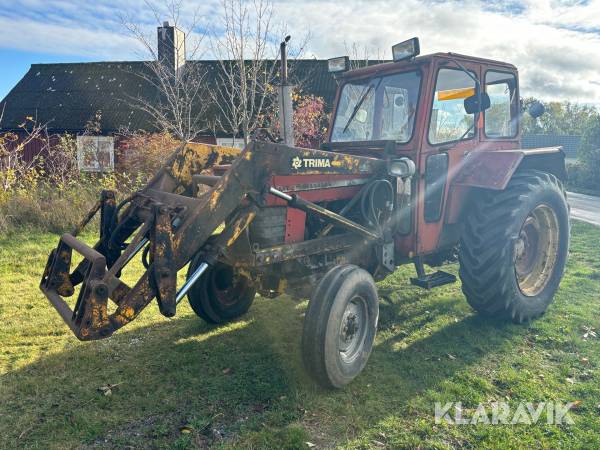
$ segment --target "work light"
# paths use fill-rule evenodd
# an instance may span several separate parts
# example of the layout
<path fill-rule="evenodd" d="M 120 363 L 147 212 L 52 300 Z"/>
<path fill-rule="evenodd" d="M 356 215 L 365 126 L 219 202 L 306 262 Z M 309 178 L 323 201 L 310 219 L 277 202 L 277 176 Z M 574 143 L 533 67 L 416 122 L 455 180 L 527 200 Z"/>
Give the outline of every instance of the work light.
<path fill-rule="evenodd" d="M 420 48 L 419 41 L 417 37 L 411 39 L 397 44 L 392 47 L 393 59 L 395 62 L 404 60 L 412 58 L 420 54 Z"/>
<path fill-rule="evenodd" d="M 343 56 L 341 57 L 332 58 L 328 60 L 328 70 L 330 73 L 343 72 L 349 70 L 349 56 Z"/>

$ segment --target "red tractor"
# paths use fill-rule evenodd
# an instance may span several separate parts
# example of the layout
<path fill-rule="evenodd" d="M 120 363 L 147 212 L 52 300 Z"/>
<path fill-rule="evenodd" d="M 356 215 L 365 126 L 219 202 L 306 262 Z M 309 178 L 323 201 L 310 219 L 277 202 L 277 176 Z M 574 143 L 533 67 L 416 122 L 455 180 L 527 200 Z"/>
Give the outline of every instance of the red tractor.
<path fill-rule="evenodd" d="M 155 297 L 164 316 L 174 316 L 177 304 L 187 295 L 194 312 L 209 323 L 226 323 L 247 312 L 257 292 L 273 298 L 283 293 L 310 300 L 305 318 L 302 345 L 306 368 L 322 386 L 342 387 L 362 372 L 372 349 L 378 321 L 378 297 L 375 282 L 392 273 L 399 264 L 412 263 L 417 271 L 412 283 L 427 289 L 457 281 L 453 275 L 440 271 L 427 273 L 424 265 L 437 266 L 458 257 L 463 291 L 469 304 L 479 313 L 521 322 L 542 315 L 552 300 L 563 274 L 569 247 L 569 216 L 563 185 L 566 175 L 563 153 L 559 147 L 522 150 L 520 143 L 520 103 L 517 68 L 507 63 L 449 53 L 420 56 L 417 38 L 393 46 L 394 61 L 347 72 L 348 58 L 330 59 L 330 70 L 338 72 L 339 87 L 327 144 L 320 150 L 297 148 L 276 143 L 253 141 L 245 150 L 200 144 L 186 144 L 176 151 L 147 187 L 117 204 L 114 192 L 106 191 L 75 232 L 63 235 L 49 259 L 40 287 L 78 338 L 85 340 L 105 338 L 135 318 Z M 98 210 L 101 214 L 99 239 L 93 249 L 74 237 Z M 133 287 L 120 280 L 121 270 L 139 253 L 146 271 Z M 188 280 L 178 288 L 176 274 L 188 265 Z M 70 267 L 73 249 L 85 257 L 80 264 Z M 538 103 L 528 111 L 537 118 L 544 110 Z M 63 297 L 77 299 L 70 306 Z M 110 313 L 109 300 L 116 305 Z"/>

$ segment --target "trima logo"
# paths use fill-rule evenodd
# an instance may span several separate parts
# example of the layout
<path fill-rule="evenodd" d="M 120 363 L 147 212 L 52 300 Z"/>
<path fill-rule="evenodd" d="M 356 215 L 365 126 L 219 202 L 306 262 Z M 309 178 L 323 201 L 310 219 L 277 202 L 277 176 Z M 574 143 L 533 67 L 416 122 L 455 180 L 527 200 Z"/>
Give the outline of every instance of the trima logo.
<path fill-rule="evenodd" d="M 569 402 L 564 404 L 559 402 L 520 403 L 512 409 L 508 403 L 502 402 L 494 402 L 488 405 L 479 404 L 477 408 L 468 410 L 463 408 L 461 402 L 450 402 L 443 404 L 435 402 L 435 424 L 445 423 L 455 425 L 463 425 L 488 424 L 492 425 L 503 424 L 534 424 L 541 420 L 548 424 L 563 425 L 571 425 L 574 423 L 568 413 L 575 403 Z"/>
<path fill-rule="evenodd" d="M 292 159 L 291 165 L 293 169 L 298 170 L 302 168 L 331 168 L 331 160 L 328 158 L 301 158 L 297 156 Z"/>

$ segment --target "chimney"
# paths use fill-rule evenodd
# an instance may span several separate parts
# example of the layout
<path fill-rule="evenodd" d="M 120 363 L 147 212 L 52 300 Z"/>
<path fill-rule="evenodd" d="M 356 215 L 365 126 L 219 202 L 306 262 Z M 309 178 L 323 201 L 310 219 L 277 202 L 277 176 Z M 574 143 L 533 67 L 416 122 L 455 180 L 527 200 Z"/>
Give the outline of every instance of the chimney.
<path fill-rule="evenodd" d="M 162 27 L 157 27 L 158 37 L 158 60 L 163 64 L 174 74 L 184 65 L 186 60 L 185 47 L 185 33 L 180 30 L 176 27 L 170 25 L 168 21 L 164 21 Z"/>

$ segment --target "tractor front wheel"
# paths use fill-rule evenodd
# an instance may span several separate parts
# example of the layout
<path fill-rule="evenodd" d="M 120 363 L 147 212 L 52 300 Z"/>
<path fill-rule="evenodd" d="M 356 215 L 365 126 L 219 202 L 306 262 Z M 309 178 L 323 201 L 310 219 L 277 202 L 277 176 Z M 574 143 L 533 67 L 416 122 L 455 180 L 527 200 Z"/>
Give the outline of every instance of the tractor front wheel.
<path fill-rule="evenodd" d="M 516 173 L 502 192 L 482 191 L 466 221 L 460 244 L 459 260 L 462 289 L 470 305 L 478 312 L 497 317 L 507 317 L 519 323 L 542 315 L 552 301 L 563 274 L 568 252 L 570 227 L 568 208 L 562 184 L 554 175 L 534 170 L 529 170 Z"/>
<path fill-rule="evenodd" d="M 229 322 L 246 313 L 253 302 L 256 292 L 249 278 L 237 273 L 233 267 L 222 263 L 217 263 L 213 266 L 209 267 L 188 292 L 188 300 L 194 312 L 208 323 L 220 324 Z M 190 263 L 187 276 L 191 276 L 202 261 L 198 256 Z"/>
<path fill-rule="evenodd" d="M 354 265 L 341 265 L 333 268 L 324 276 L 317 286 L 310 300 L 304 321 L 302 344 L 303 358 L 307 370 L 320 385 L 329 388 L 340 388 L 352 381 L 364 368 L 371 352 L 375 337 L 379 312 L 377 291 L 372 276 L 366 271 Z"/>

